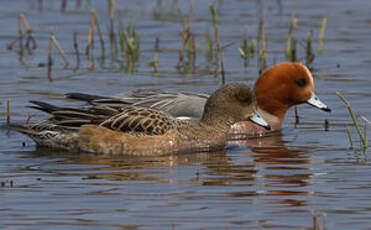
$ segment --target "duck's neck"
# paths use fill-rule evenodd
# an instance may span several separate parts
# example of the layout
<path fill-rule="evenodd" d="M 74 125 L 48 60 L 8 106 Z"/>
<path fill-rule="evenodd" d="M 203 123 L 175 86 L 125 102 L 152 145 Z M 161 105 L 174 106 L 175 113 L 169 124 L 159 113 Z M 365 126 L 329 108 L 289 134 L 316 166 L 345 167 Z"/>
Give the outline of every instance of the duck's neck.
<path fill-rule="evenodd" d="M 281 101 L 272 97 L 270 98 L 257 100 L 257 104 L 260 111 L 264 111 L 262 112 L 271 115 L 269 116 L 273 116 L 282 121 L 284 118 L 286 112 L 289 108 L 290 106 L 281 102 Z"/>
<path fill-rule="evenodd" d="M 199 125 L 204 127 L 206 126 L 212 128 L 210 129 L 214 129 L 219 133 L 223 133 L 227 134 L 227 133 L 229 129 L 236 121 L 233 121 L 235 120 L 231 118 L 227 118 L 224 116 L 218 116 L 215 114 L 214 113 L 212 118 L 208 118 L 204 116 L 202 118 L 199 123 Z"/>
<path fill-rule="evenodd" d="M 271 129 L 271 131 L 279 130 L 280 129 L 283 122 L 284 116 L 283 114 L 283 117 L 280 117 L 276 115 L 269 113 L 271 112 L 266 111 L 260 107 L 258 105 L 258 111 L 262 116 L 266 122 L 270 125 Z M 258 127 L 261 128 L 263 127 Z M 265 129 L 264 131 L 266 131 Z"/>

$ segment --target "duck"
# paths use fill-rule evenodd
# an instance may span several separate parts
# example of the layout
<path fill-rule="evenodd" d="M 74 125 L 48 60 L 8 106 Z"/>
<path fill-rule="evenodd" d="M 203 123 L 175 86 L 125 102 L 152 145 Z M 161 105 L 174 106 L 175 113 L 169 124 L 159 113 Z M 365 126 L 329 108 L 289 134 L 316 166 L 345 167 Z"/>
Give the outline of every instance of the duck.
<path fill-rule="evenodd" d="M 258 111 L 268 123 L 272 129 L 268 130 L 249 121 L 241 121 L 232 125 L 229 132 L 229 136 L 238 135 L 263 135 L 269 132 L 280 130 L 282 126 L 286 112 L 293 106 L 305 103 L 326 112 L 331 112 L 330 108 L 320 100 L 314 92 L 314 83 L 312 73 L 306 66 L 299 62 L 283 62 L 271 66 L 264 71 L 258 78 L 255 83 L 253 89 L 256 96 L 257 106 Z M 206 94 L 185 93 L 177 92 L 171 92 L 159 90 L 149 90 L 137 90 L 132 92 L 120 94 L 113 97 L 105 97 L 87 94 L 75 93 L 70 93 L 66 95 L 68 98 L 85 101 L 96 106 L 111 104 L 111 105 L 120 106 L 134 105 L 157 109 L 170 114 L 178 119 L 182 120 L 187 119 L 195 122 L 199 121 L 203 113 L 204 105 L 210 95 Z"/>
<path fill-rule="evenodd" d="M 158 155 L 178 153 L 193 151 L 214 151 L 225 147 L 226 136 L 231 125 L 240 121 L 249 120 L 270 130 L 270 127 L 256 110 L 256 101 L 254 93 L 247 85 L 237 83 L 226 85 L 215 91 L 206 101 L 200 121 L 196 123 L 177 119 L 169 114 L 159 110 L 132 105 L 124 107 L 108 106 L 81 108 L 58 107 L 45 102 L 35 101 L 29 101 L 34 105 L 29 107 L 49 113 L 53 116 L 36 124 L 12 125 L 11 128 L 29 136 L 38 146 L 76 151 L 110 154 L 149 155 Z"/>

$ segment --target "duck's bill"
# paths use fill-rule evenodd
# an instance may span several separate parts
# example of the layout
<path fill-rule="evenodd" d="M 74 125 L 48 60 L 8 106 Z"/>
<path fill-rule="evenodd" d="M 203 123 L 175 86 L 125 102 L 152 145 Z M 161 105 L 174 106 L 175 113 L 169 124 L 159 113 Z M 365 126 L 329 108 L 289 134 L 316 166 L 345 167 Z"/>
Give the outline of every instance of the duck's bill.
<path fill-rule="evenodd" d="M 317 108 L 327 112 L 331 112 L 331 109 L 325 104 L 321 101 L 320 100 L 313 92 L 310 99 L 306 101 L 306 103 Z"/>
<path fill-rule="evenodd" d="M 266 122 L 258 111 L 255 111 L 253 115 L 249 117 L 249 120 L 253 122 L 258 125 L 262 126 L 263 127 L 267 130 L 270 130 L 271 129 L 270 125 Z"/>

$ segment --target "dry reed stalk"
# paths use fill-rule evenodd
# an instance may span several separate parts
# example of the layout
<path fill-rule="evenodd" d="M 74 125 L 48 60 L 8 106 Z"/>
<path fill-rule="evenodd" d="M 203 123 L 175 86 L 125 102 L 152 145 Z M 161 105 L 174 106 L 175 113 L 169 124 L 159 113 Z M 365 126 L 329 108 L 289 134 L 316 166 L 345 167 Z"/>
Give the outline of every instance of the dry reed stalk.
<path fill-rule="evenodd" d="M 26 124 L 29 124 L 31 119 L 31 115 L 28 111 L 27 115 Z"/>
<path fill-rule="evenodd" d="M 300 120 L 300 118 L 298 114 L 298 109 L 296 105 L 294 106 L 295 118 L 295 124 L 299 124 Z"/>
<path fill-rule="evenodd" d="M 306 65 L 308 65 L 313 62 L 313 61 L 315 57 L 314 53 L 313 55 L 312 46 L 312 31 L 310 31 L 307 33 L 306 40 Z"/>
<path fill-rule="evenodd" d="M 223 49 L 220 56 L 221 68 L 221 85 L 225 85 L 225 76 L 224 61 L 224 56 Z"/>
<path fill-rule="evenodd" d="M 295 8 L 291 16 L 290 25 L 288 34 L 288 38 L 287 40 L 285 49 L 286 59 L 292 62 L 295 62 L 296 57 L 293 56 L 296 56 L 296 48 L 294 43 L 296 42 L 294 38 L 293 37 L 293 33 L 296 27 Z"/>
<path fill-rule="evenodd" d="M 75 4 L 75 8 L 78 9 L 80 9 L 82 4 L 81 5 L 81 0 L 76 0 Z"/>
<path fill-rule="evenodd" d="M 327 22 L 327 18 L 325 16 L 322 21 L 319 35 L 318 42 L 318 46 L 317 50 L 320 55 L 322 53 L 323 45 L 323 40 L 325 32 Z"/>
<path fill-rule="evenodd" d="M 25 17 L 23 13 L 20 13 L 19 16 L 20 21 L 22 22 L 24 26 L 27 33 L 30 31 L 32 32 L 32 29 Z"/>
<path fill-rule="evenodd" d="M 297 43 L 296 39 L 293 39 L 293 43 L 292 54 L 292 58 L 293 62 L 296 62 L 297 61 L 296 52 L 297 54 L 296 49 L 297 51 L 296 47 L 296 43 Z"/>
<path fill-rule="evenodd" d="M 105 48 L 104 43 L 103 34 L 99 25 L 98 18 L 96 15 L 95 20 L 95 25 L 97 29 L 97 32 L 101 47 L 101 56 L 103 62 L 105 58 Z"/>
<path fill-rule="evenodd" d="M 204 34 L 205 40 L 207 45 L 206 58 L 208 62 L 211 62 L 213 57 L 213 43 L 211 39 L 208 31 Z"/>
<path fill-rule="evenodd" d="M 14 46 L 19 40 L 23 38 L 24 35 L 23 32 L 17 36 L 7 47 L 9 50 L 12 50 Z"/>
<path fill-rule="evenodd" d="M 155 42 L 154 49 L 157 53 L 160 49 L 160 41 L 159 37 L 156 37 Z"/>
<path fill-rule="evenodd" d="M 326 212 L 320 211 L 318 212 L 313 213 L 313 230 L 326 230 L 327 220 L 327 216 Z M 323 218 L 323 229 L 322 226 L 320 224 L 319 217 L 322 216 Z"/>
<path fill-rule="evenodd" d="M 49 81 L 52 81 L 51 72 L 52 74 L 52 52 L 53 38 L 54 30 L 52 29 L 50 29 L 49 45 L 48 48 L 48 77 Z"/>
<path fill-rule="evenodd" d="M 75 72 L 79 67 L 80 65 L 80 54 L 78 46 L 77 32 L 74 32 L 73 35 L 73 46 L 75 51 L 76 57 L 76 67 L 74 69 Z"/>
<path fill-rule="evenodd" d="M 259 27 L 258 42 L 260 41 L 261 46 L 259 51 L 258 66 L 258 71 L 260 75 L 266 68 L 266 57 L 265 59 L 266 49 L 265 35 L 264 26 L 264 20 L 262 10 L 259 17 Z"/>
<path fill-rule="evenodd" d="M 94 34 L 94 28 L 96 17 L 96 12 L 93 10 L 91 13 L 91 17 L 89 29 L 88 34 L 87 44 L 86 48 L 85 55 L 89 56 L 92 43 Z"/>
<path fill-rule="evenodd" d="M 23 38 L 24 34 L 22 30 L 22 18 L 21 14 L 22 16 L 21 12 L 18 16 L 18 28 L 19 44 L 20 49 L 19 51 L 20 57 L 22 57 L 24 52 L 23 51 Z"/>
<path fill-rule="evenodd" d="M 10 111 L 10 99 L 8 99 L 7 102 L 7 124 L 10 125 L 11 114 Z"/>
<path fill-rule="evenodd" d="M 41 11 L 43 10 L 43 0 L 38 0 L 38 10 Z"/>
<path fill-rule="evenodd" d="M 115 1 L 113 0 L 109 0 L 109 14 L 110 18 L 109 29 L 109 33 L 111 52 L 111 57 L 112 61 L 115 61 L 117 56 L 117 47 L 114 30 L 114 17 Z"/>
<path fill-rule="evenodd" d="M 36 41 L 33 36 L 33 31 L 26 18 L 24 14 L 22 13 L 20 13 L 19 16 L 20 21 L 22 22 L 25 28 L 27 36 L 27 40 L 25 44 L 25 48 L 27 48 L 30 54 L 31 52 L 30 42 L 32 42 L 32 49 L 36 49 L 37 48 L 37 44 Z"/>
<path fill-rule="evenodd" d="M 158 71 L 158 53 L 156 52 L 154 56 L 153 64 L 154 72 L 157 73 Z"/>
<path fill-rule="evenodd" d="M 266 61 L 265 54 L 267 52 L 263 49 L 262 48 L 259 52 L 258 65 L 258 70 L 259 74 L 263 73 L 263 72 L 266 68 Z"/>
<path fill-rule="evenodd" d="M 329 129 L 329 122 L 326 118 L 324 122 L 325 131 L 328 131 Z"/>
<path fill-rule="evenodd" d="M 262 18 L 261 34 L 261 47 L 266 53 L 266 41 L 265 36 L 264 23 L 264 19 Z"/>
<path fill-rule="evenodd" d="M 123 68 L 124 64 L 124 62 L 126 54 L 125 43 L 126 45 L 126 34 L 124 30 L 124 27 L 122 22 L 123 20 L 123 16 L 122 11 L 119 10 L 117 14 L 118 20 L 118 29 L 119 41 L 121 57 L 121 68 Z"/>
<path fill-rule="evenodd" d="M 191 32 L 192 18 L 193 12 L 194 0 L 191 0 L 190 2 L 190 6 L 187 23 L 187 29 L 182 31 L 182 42 L 181 47 L 179 50 L 179 55 L 178 62 L 176 68 L 179 70 L 184 58 L 184 50 L 187 43 L 191 36 Z"/>
<path fill-rule="evenodd" d="M 65 55 L 65 53 L 61 46 L 55 37 L 54 34 L 50 37 L 52 37 L 52 40 L 54 44 L 59 52 L 59 53 L 62 57 L 64 61 L 65 65 L 64 68 L 68 68 L 69 66 L 69 62 Z"/>
<path fill-rule="evenodd" d="M 67 0 L 62 0 L 61 3 L 61 10 L 60 10 L 62 13 L 66 11 L 67 5 Z"/>
<path fill-rule="evenodd" d="M 193 35 L 191 38 L 191 45 L 192 49 L 191 47 L 192 61 L 192 73 L 195 73 L 196 61 L 196 49 L 195 38 Z"/>
<path fill-rule="evenodd" d="M 210 12 L 212 16 L 212 20 L 214 28 L 214 38 L 216 46 L 215 58 L 215 62 L 216 66 L 214 74 L 216 76 L 218 75 L 219 65 L 219 56 L 221 51 L 221 47 L 219 34 L 218 25 L 218 17 L 216 7 L 216 1 L 214 1 L 214 4 L 210 4 L 209 6 Z"/>
<path fill-rule="evenodd" d="M 19 13 L 18 16 L 18 36 L 9 44 L 7 48 L 10 50 L 13 49 L 18 40 L 19 42 L 20 50 L 20 54 L 23 55 L 23 47 L 24 49 L 23 42 L 23 38 L 27 33 L 27 40 L 25 44 L 25 48 L 27 48 L 30 54 L 31 52 L 30 44 L 32 41 L 32 49 L 36 49 L 37 48 L 37 44 L 36 41 L 33 36 L 33 32 L 31 27 L 30 26 L 23 13 Z M 25 29 L 25 33 L 22 28 L 23 26 Z"/>

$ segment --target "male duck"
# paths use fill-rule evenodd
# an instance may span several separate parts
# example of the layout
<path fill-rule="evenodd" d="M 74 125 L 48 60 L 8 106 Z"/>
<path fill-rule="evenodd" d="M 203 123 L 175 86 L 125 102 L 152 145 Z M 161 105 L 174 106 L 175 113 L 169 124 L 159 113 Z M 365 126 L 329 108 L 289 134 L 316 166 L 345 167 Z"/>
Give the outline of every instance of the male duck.
<path fill-rule="evenodd" d="M 306 103 L 327 112 L 331 111 L 328 106 L 321 102 L 314 92 L 314 87 L 313 76 L 306 66 L 298 62 L 292 63 L 283 62 L 272 66 L 262 73 L 257 80 L 254 86 L 254 90 L 256 97 L 258 110 L 271 127 L 271 131 L 280 130 L 286 111 L 292 106 L 299 104 Z M 86 101 L 97 106 L 111 104 L 125 106 L 129 104 L 157 109 L 171 114 L 171 115 L 180 119 L 189 118 L 192 120 L 199 120 L 203 113 L 204 105 L 208 98 L 208 94 L 176 93 L 168 92 L 157 90 L 138 90 L 127 94 L 119 95 L 113 98 L 103 97 L 85 94 L 73 93 L 66 95 L 70 98 Z M 269 131 L 248 121 L 242 121 L 233 125 L 230 130 L 230 134 L 238 134 L 255 135 Z"/>

